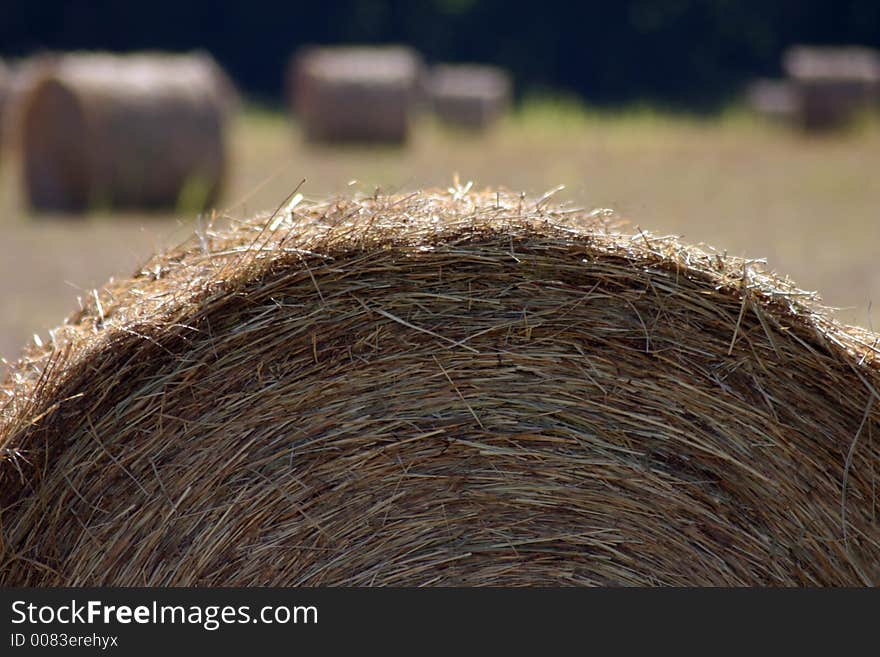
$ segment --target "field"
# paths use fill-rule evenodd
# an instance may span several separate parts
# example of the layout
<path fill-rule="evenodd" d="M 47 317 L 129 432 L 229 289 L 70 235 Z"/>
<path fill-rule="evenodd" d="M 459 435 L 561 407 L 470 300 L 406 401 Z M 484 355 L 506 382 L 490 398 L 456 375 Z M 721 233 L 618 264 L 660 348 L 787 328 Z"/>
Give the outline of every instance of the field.
<path fill-rule="evenodd" d="M 791 276 L 801 287 L 818 291 L 844 322 L 880 326 L 880 311 L 871 308 L 870 299 L 880 297 L 880 196 L 880 124 L 867 122 L 845 134 L 832 137 L 805 137 L 780 126 L 766 124 L 736 112 L 709 120 L 639 111 L 594 114 L 566 103 L 532 103 L 483 138 L 456 133 L 423 121 L 407 149 L 323 149 L 303 146 L 296 129 L 282 114 L 251 109 L 232 126 L 230 186 L 222 210 L 233 217 L 275 207 L 301 182 L 306 198 L 365 191 L 395 192 L 450 184 L 455 174 L 479 187 L 502 186 L 537 194 L 565 184 L 558 197 L 586 208 L 612 207 L 633 226 L 659 234 L 677 234 L 692 242 L 703 242 L 737 255 L 768 259 L 770 268 Z M 20 208 L 15 171 L 6 152 L 0 163 L 0 357 L 13 360 L 24 343 L 62 321 L 82 297 L 112 276 L 127 276 L 153 251 L 180 241 L 195 228 L 195 218 L 184 212 L 162 215 L 96 215 L 85 218 L 30 216 Z"/>

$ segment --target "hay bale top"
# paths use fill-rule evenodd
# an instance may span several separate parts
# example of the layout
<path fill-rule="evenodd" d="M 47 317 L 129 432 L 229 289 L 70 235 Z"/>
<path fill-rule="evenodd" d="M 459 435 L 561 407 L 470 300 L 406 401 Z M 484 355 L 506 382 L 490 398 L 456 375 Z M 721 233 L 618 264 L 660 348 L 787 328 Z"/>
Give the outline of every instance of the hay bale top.
<path fill-rule="evenodd" d="M 441 64 L 432 68 L 430 79 L 430 89 L 432 93 L 437 95 L 481 98 L 486 97 L 505 97 L 509 95 L 511 90 L 510 76 L 503 70 L 494 66 L 471 64 Z"/>
<path fill-rule="evenodd" d="M 783 59 L 783 66 L 788 76 L 801 81 L 812 81 L 835 80 L 873 82 L 880 81 L 880 53 L 872 49 L 860 47 L 822 47 L 796 46 L 786 52 Z"/>
<path fill-rule="evenodd" d="M 362 83 L 376 84 L 381 83 L 398 83 L 413 84 L 417 77 L 420 65 L 418 55 L 409 48 L 401 46 L 373 47 L 365 46 L 349 46 L 345 47 L 315 47 L 307 49 L 301 56 L 300 65 L 304 74 L 326 81 L 355 84 Z"/>
<path fill-rule="evenodd" d="M 41 53 L 22 59 L 10 61 L 8 67 L 10 100 L 16 104 L 21 97 L 40 79 L 45 76 L 47 71 L 53 66 L 59 56 L 51 53 Z"/>
<path fill-rule="evenodd" d="M 100 52 L 73 52 L 60 55 L 45 55 L 28 68 L 26 78 L 29 93 L 40 85 L 61 83 L 79 90 L 85 95 L 98 98 L 107 92 L 117 99 L 129 96 L 142 103 L 144 97 L 150 97 L 153 103 L 179 102 L 183 98 L 197 99 L 214 98 L 227 110 L 233 110 L 238 104 L 237 92 L 231 80 L 209 54 L 198 51 L 191 53 L 177 54 L 161 52 L 144 52 L 128 54 L 119 54 Z"/>
<path fill-rule="evenodd" d="M 231 223 L 228 229 L 191 238 L 175 250 L 157 255 L 129 280 L 113 280 L 99 293 L 100 304 L 90 303 L 51 332 L 51 346 L 30 349 L 8 379 L 19 384 L 33 379 L 34 366 L 49 356 L 65 352 L 82 357 L 86 346 L 93 348 L 113 338 L 114 328 L 125 329 L 197 308 L 212 291 L 238 286 L 274 267 L 306 256 L 329 260 L 344 253 L 392 250 L 421 251 L 443 248 L 460 240 L 545 238 L 552 240 L 583 242 L 597 256 L 626 259 L 640 266 L 657 266 L 737 295 L 747 289 L 750 297 L 772 313 L 826 338 L 864 364 L 873 364 L 880 352 L 876 345 L 880 339 L 864 328 L 840 325 L 822 305 L 817 293 L 800 290 L 791 280 L 763 270 L 760 261 L 750 261 L 679 242 L 675 237 L 656 237 L 642 231 L 634 235 L 616 232 L 607 218 L 615 216 L 611 210 L 584 211 L 555 206 L 504 190 L 462 193 L 451 190 L 430 190 L 403 196 L 384 196 L 297 203 L 295 211 L 261 215 Z M 14 414 L 8 406 L 1 417 L 7 419 Z"/>
<path fill-rule="evenodd" d="M 287 210 L 207 231 L 149 262 L 129 280 L 112 282 L 14 366 L 0 393 L 8 399 L 0 412 L 0 508 L 2 512 L 1 585 L 592 584 L 860 584 L 880 582 L 876 486 L 880 336 L 836 324 L 811 295 L 750 262 L 640 232 L 621 234 L 605 212 L 586 212 L 507 192 L 474 193 L 457 185 L 448 191 L 300 203 Z"/>

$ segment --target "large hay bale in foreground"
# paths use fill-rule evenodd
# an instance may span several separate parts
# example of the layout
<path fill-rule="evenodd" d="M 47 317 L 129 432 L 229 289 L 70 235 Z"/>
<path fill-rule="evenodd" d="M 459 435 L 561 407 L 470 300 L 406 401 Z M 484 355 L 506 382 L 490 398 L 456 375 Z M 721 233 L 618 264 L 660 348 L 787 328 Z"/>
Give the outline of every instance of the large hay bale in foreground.
<path fill-rule="evenodd" d="M 204 54 L 182 55 L 144 54 L 133 55 L 73 54 L 57 58 L 30 80 L 27 91 L 22 94 L 18 128 L 26 196 L 33 209 L 44 211 L 85 211 L 95 207 L 154 209 L 188 206 L 202 208 L 212 206 L 221 191 L 226 167 L 225 122 L 233 101 L 231 85 L 212 58 Z"/>
<path fill-rule="evenodd" d="M 620 236 L 587 215 L 508 194 L 456 192 L 297 206 L 295 216 L 253 220 L 219 233 L 208 231 L 178 250 L 158 257 L 130 280 L 114 283 L 19 363 L 0 393 L 8 398 L 0 419 L 0 585 L 444 585 L 681 584 L 859 585 L 880 581 L 880 530 L 876 516 L 880 423 L 877 335 L 838 326 L 791 284 L 755 269 L 756 265 L 647 235 Z"/>
<path fill-rule="evenodd" d="M 312 47 L 303 50 L 292 59 L 288 75 L 294 96 L 293 103 L 307 140 L 326 143 L 365 142 L 400 144 L 408 139 L 420 67 L 419 56 L 409 48 L 390 46 L 386 47 Z"/>
<path fill-rule="evenodd" d="M 509 108 L 512 86 L 510 78 L 506 71 L 497 67 L 484 65 L 439 65 L 432 69 L 428 83 L 428 95 L 432 109 L 438 118 L 445 123 L 473 130 L 483 130 L 491 126 Z"/>
<path fill-rule="evenodd" d="M 857 47 L 834 48 L 798 46 L 791 49 L 784 54 L 784 69 L 796 86 L 800 107 L 802 126 L 808 130 L 823 130 L 844 127 L 860 112 L 870 108 L 880 96 L 880 53 L 872 49 Z"/>

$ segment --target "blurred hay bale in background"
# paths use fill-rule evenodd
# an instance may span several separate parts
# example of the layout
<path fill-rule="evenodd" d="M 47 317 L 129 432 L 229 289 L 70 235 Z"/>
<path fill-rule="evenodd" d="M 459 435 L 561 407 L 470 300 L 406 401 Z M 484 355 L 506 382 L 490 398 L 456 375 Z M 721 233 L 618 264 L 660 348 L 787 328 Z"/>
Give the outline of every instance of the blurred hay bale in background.
<path fill-rule="evenodd" d="M 10 60 L 7 67 L 8 81 L 6 100 L 6 108 L 1 118 L 0 128 L 4 136 L 8 149 L 15 149 L 19 146 L 17 135 L 20 118 L 21 99 L 39 76 L 43 75 L 48 68 L 56 61 L 58 56 L 50 53 L 42 52 L 25 58 Z"/>
<path fill-rule="evenodd" d="M 320 51 L 322 47 L 312 44 L 300 46 L 294 54 L 289 58 L 287 68 L 284 74 L 284 94 L 289 111 L 296 117 L 302 121 L 307 109 L 307 83 L 308 77 L 306 73 L 308 59 L 313 52 Z"/>
<path fill-rule="evenodd" d="M 123 208 L 156 209 L 182 207 L 201 209 L 211 206 L 218 198 L 224 182 L 227 156 L 224 131 L 228 118 L 238 102 L 233 85 L 211 57 L 202 53 L 176 55 L 153 53 L 118 55 L 99 53 L 75 53 L 47 59 L 32 68 L 17 99 L 15 134 L 21 154 L 23 182 L 27 199 L 34 210 L 80 212 L 96 208 Z"/>
<path fill-rule="evenodd" d="M 593 215 L 512 193 L 457 190 L 299 205 L 292 211 L 201 233 L 176 251 L 158 256 L 130 280 L 115 282 L 19 362 L 0 394 L 0 511 L 0 585 L 540 585 L 603 584 L 842 585 L 880 582 L 880 534 L 876 514 L 880 424 L 877 335 L 835 324 L 807 293 L 749 263 L 642 233 L 621 236 Z"/>
<path fill-rule="evenodd" d="M 445 123 L 473 130 L 482 130 L 487 128 L 499 118 L 510 105 L 512 84 L 509 74 L 498 67 L 483 65 L 438 65 L 431 70 L 428 80 L 428 94 L 430 105 L 437 117 Z"/>
<path fill-rule="evenodd" d="M 783 64 L 785 71 L 796 87 L 799 98 L 802 126 L 808 130 L 827 130 L 845 126 L 859 113 L 872 107 L 880 96 L 880 52 L 862 47 L 845 47 L 839 48 L 798 46 L 788 50 L 784 55 Z"/>
<path fill-rule="evenodd" d="M 2 162 L 5 143 L 5 132 L 2 128 L 5 124 L 5 120 L 6 110 L 10 96 L 11 91 L 12 77 L 8 68 L 2 60 L 0 60 L 0 162 Z"/>
<path fill-rule="evenodd" d="M 326 143 L 365 142 L 400 144 L 408 139 L 421 65 L 419 56 L 412 49 L 396 46 L 366 47 L 307 47 L 293 57 L 288 73 L 289 86 L 293 88 L 293 106 L 302 125 L 305 138 L 309 141 Z"/>
<path fill-rule="evenodd" d="M 751 83 L 746 90 L 746 101 L 750 109 L 754 112 L 765 117 L 788 124 L 795 124 L 800 116 L 801 106 L 797 86 L 788 80 L 758 79 Z"/>

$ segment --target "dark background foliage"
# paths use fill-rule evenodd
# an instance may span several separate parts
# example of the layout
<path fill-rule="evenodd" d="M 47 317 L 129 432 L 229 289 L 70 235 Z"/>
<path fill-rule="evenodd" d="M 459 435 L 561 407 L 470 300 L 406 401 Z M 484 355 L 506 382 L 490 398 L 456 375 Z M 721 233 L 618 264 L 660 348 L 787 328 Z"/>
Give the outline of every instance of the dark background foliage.
<path fill-rule="evenodd" d="M 97 2 L 46 0 L 3 0 L 0 12 L 0 55 L 15 56 L 42 50 L 85 49 L 137 50 L 205 48 L 214 54 L 247 92 L 269 99 L 280 98 L 282 71 L 289 55 L 301 44 L 352 42 L 407 42 L 418 48 L 429 61 L 486 61 L 506 66 L 514 72 L 520 89 L 551 89 L 580 94 L 592 103 L 649 102 L 707 108 L 722 102 L 751 76 L 778 74 L 781 51 L 793 43 L 842 44 L 853 43 L 880 46 L 880 3 L 875 0 L 665 0 L 607 0 L 603 2 L 479 0 L 334 0 L 301 2 L 209 0 L 168 0 Z"/>

